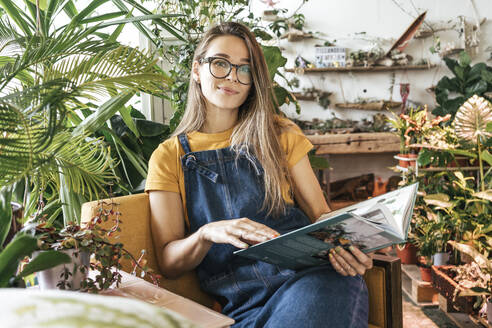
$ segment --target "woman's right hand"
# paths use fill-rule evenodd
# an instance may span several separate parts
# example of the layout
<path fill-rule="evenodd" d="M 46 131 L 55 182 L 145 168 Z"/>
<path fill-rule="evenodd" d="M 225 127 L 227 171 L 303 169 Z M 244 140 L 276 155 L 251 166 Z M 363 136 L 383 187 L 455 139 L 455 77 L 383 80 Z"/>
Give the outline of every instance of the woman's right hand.
<path fill-rule="evenodd" d="M 238 248 L 248 248 L 250 245 L 260 243 L 274 238 L 279 236 L 279 233 L 265 225 L 246 218 L 235 219 L 218 221 L 206 224 L 199 229 L 200 237 L 201 240 L 212 243 L 226 244 L 230 244 Z"/>

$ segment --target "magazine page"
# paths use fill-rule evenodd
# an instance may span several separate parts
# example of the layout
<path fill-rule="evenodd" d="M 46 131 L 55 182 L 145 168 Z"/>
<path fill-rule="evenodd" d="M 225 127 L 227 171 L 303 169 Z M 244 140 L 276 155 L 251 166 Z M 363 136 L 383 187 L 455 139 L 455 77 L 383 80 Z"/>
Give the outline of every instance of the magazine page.
<path fill-rule="evenodd" d="M 370 222 L 402 239 L 405 237 L 400 231 L 397 224 L 388 207 L 379 203 L 369 208 L 360 208 L 353 211 L 352 213 L 359 215 L 367 221 Z"/>
<path fill-rule="evenodd" d="M 398 231 L 398 236 L 406 236 L 408 225 L 415 200 L 418 183 L 417 183 L 377 196 L 359 203 L 324 214 L 317 221 L 325 220 L 346 212 L 354 212 L 360 215 L 363 213 L 368 211 L 379 204 L 383 205 L 390 211 L 392 218 L 388 223 Z"/>
<path fill-rule="evenodd" d="M 329 249 L 339 246 L 347 248 L 351 245 L 357 246 L 364 252 L 370 252 L 401 241 L 399 239 L 378 226 L 355 214 L 349 213 L 344 213 L 327 220 L 318 222 L 268 241 L 251 246 L 248 248 L 234 252 L 235 254 L 253 259 L 259 260 L 278 265 L 283 267 L 296 269 L 308 266 L 327 264 Z"/>
<path fill-rule="evenodd" d="M 391 213 L 394 219 L 396 226 L 402 237 L 404 240 L 406 235 L 409 221 L 410 221 L 416 196 L 417 188 L 417 184 L 413 184 L 408 186 L 407 186 L 382 195 L 380 195 L 384 197 L 378 197 L 377 202 L 387 207 Z"/>

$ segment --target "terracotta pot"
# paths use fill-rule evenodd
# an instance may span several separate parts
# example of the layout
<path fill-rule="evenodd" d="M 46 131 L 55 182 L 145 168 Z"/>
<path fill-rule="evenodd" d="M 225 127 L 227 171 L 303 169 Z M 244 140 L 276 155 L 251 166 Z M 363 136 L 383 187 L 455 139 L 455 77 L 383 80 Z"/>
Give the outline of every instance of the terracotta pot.
<path fill-rule="evenodd" d="M 417 249 L 414 245 L 410 243 L 406 243 L 402 248 L 400 245 L 396 245 L 396 250 L 397 256 L 401 259 L 401 263 L 404 264 L 416 264 L 417 262 Z"/>
<path fill-rule="evenodd" d="M 408 162 L 404 160 L 399 160 L 399 164 L 398 165 L 403 168 L 409 167 L 408 166 Z M 400 154 L 402 153 L 398 154 L 398 157 L 403 158 L 407 158 L 408 156 L 408 154 Z"/>
<path fill-rule="evenodd" d="M 467 157 L 461 156 L 456 156 L 455 159 L 447 164 L 447 167 L 466 167 L 470 166 L 469 160 Z"/>
<path fill-rule="evenodd" d="M 407 158 L 411 159 L 411 160 L 407 162 L 407 166 L 411 168 L 415 168 L 417 164 L 416 163 L 417 157 L 418 159 L 418 154 L 407 154 Z"/>
<path fill-rule="evenodd" d="M 421 279 L 425 282 L 432 282 L 432 272 L 431 274 L 432 269 L 428 267 L 419 266 L 420 271 L 421 275 Z"/>

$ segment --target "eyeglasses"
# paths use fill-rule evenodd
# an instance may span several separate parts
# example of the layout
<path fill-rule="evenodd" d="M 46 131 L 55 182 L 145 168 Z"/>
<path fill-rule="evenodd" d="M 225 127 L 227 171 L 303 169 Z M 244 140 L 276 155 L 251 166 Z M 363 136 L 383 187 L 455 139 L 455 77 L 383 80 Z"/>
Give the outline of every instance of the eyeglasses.
<path fill-rule="evenodd" d="M 236 75 L 239 83 L 246 85 L 252 84 L 252 79 L 251 68 L 249 64 L 243 64 L 239 65 L 230 63 L 228 60 L 220 57 L 207 57 L 199 60 L 200 63 L 209 63 L 209 68 L 211 75 L 218 79 L 222 79 L 227 77 L 232 71 L 232 67 L 236 67 Z"/>

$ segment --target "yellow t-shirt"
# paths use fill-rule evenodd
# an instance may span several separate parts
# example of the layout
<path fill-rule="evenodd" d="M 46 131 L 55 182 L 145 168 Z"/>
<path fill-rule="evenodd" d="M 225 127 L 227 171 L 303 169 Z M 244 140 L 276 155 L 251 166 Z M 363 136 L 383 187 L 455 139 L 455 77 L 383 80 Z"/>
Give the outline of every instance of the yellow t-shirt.
<path fill-rule="evenodd" d="M 185 155 L 177 136 L 175 136 L 161 143 L 153 153 L 150 159 L 147 179 L 146 181 L 145 192 L 156 190 L 176 192 L 180 194 L 185 212 L 185 218 L 187 226 L 189 222 L 187 218 L 185 192 L 184 175 L 180 160 L 183 155 Z M 305 136 L 297 125 L 291 121 L 285 118 L 279 118 L 285 126 L 279 136 L 281 147 L 284 149 L 289 168 L 293 166 L 309 152 L 314 147 L 311 143 Z M 195 152 L 199 151 L 212 150 L 223 148 L 230 146 L 230 137 L 234 128 L 218 133 L 209 134 L 196 131 L 188 133 L 188 139 L 191 150 Z M 289 193 L 289 185 L 283 186 L 283 195 L 286 202 L 292 204 L 293 201 Z"/>

